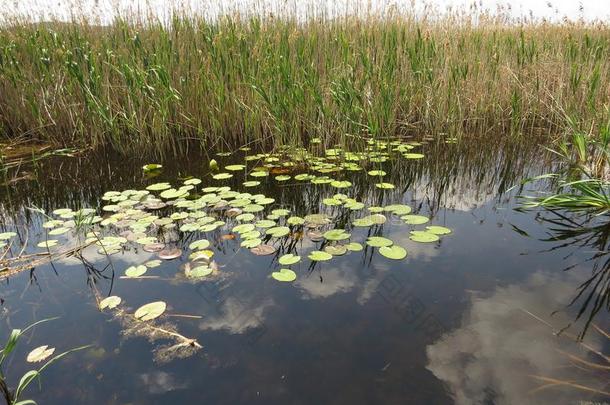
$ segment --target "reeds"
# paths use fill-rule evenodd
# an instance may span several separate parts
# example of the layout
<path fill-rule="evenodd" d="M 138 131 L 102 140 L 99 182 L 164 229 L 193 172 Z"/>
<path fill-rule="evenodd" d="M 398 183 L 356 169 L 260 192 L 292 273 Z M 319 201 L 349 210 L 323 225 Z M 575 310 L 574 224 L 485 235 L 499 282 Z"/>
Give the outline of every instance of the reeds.
<path fill-rule="evenodd" d="M 191 138 L 209 147 L 257 143 L 266 145 L 305 144 L 312 137 L 321 137 L 326 145 L 351 143 L 362 134 L 379 137 L 412 134 L 498 137 L 534 133 L 560 134 L 569 116 L 582 129 L 596 128 L 603 119 L 603 106 L 609 102 L 610 30 L 604 26 L 569 23 L 555 25 L 540 23 L 509 25 L 490 19 L 473 24 L 466 15 L 449 15 L 426 18 L 387 13 L 383 15 L 310 19 L 228 16 L 215 20 L 177 15 L 168 23 L 122 19 L 102 27 L 79 21 L 72 23 L 51 22 L 36 24 L 14 21 L 0 30 L 0 135 L 9 138 L 22 136 L 66 146 L 112 145 L 124 150 L 181 145 Z"/>

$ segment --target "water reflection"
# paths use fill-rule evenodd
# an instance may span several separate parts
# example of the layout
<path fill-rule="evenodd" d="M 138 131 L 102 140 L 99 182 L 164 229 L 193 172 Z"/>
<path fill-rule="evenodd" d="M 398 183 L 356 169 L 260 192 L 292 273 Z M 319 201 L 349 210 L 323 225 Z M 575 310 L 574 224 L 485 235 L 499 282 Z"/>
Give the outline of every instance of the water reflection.
<path fill-rule="evenodd" d="M 536 272 L 525 283 L 497 289 L 490 297 L 473 297 L 471 308 L 465 316 L 461 327 L 445 336 L 427 348 L 429 360 L 428 370 L 447 384 L 457 404 L 542 404 L 575 403 L 586 400 L 593 401 L 609 396 L 608 384 L 610 361 L 608 350 L 610 346 L 610 339 L 597 331 L 588 335 L 583 343 L 577 343 L 575 337 L 567 332 L 557 336 L 558 329 L 571 320 L 571 314 L 559 313 L 549 318 L 549 309 L 563 305 L 565 297 L 573 293 L 574 284 L 583 281 L 572 274 Z M 597 354 L 605 351 L 606 358 Z"/>

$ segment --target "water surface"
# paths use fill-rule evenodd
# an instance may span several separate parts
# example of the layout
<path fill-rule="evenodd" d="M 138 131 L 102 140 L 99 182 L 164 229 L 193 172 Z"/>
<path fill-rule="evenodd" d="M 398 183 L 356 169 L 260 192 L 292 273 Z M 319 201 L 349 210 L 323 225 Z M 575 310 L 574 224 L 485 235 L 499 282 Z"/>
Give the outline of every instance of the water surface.
<path fill-rule="evenodd" d="M 607 392 L 607 375 L 576 366 L 570 355 L 596 362 L 596 356 L 568 336 L 581 334 L 588 325 L 584 340 L 590 348 L 608 353 L 610 342 L 590 325 L 609 331 L 610 321 L 605 308 L 594 308 L 608 277 L 603 254 L 607 240 L 605 227 L 576 226 L 584 218 L 564 217 L 562 213 L 516 211 L 519 180 L 552 170 L 553 164 L 536 144 L 498 144 L 477 142 L 423 144 L 424 159 L 382 164 L 395 190 L 378 190 L 364 172 L 345 173 L 354 186 L 339 191 L 368 205 L 409 204 L 414 212 L 431 218 L 430 224 L 448 226 L 453 232 L 436 243 L 422 244 L 408 240 L 411 227 L 395 219 L 375 228 L 353 228 L 352 239 L 363 243 L 369 234 L 382 235 L 407 249 L 409 257 L 395 262 L 369 248 L 315 264 L 307 259 L 293 267 L 298 277 L 294 283 L 279 283 L 269 276 L 278 269 L 277 256 L 289 252 L 305 252 L 320 246 L 305 236 L 294 241 L 274 241 L 279 255 L 256 256 L 240 246 L 240 239 L 225 239 L 232 226 L 204 235 L 176 234 L 180 247 L 203 236 L 210 240 L 222 276 L 194 282 L 180 277 L 187 254 L 148 271 L 159 278 L 133 280 L 120 278 L 125 268 L 157 257 L 137 247 L 106 257 L 88 249 L 81 258 L 64 258 L 5 279 L 1 287 L 0 335 L 43 318 L 60 317 L 39 327 L 20 345 L 7 373 L 11 383 L 32 366 L 23 361 L 30 350 L 46 343 L 60 351 L 90 343 L 95 348 L 72 354 L 44 372 L 41 391 L 30 389 L 30 396 L 42 404 L 94 403 L 105 404 L 160 404 L 164 403 L 263 404 L 453 404 L 575 403 L 605 399 L 602 394 L 561 386 L 545 387 L 544 377 L 572 381 Z M 19 169 L 34 179 L 12 182 L 0 188 L 1 230 L 18 231 L 18 241 L 33 247 L 46 236 L 41 225 L 46 219 L 34 209 L 99 208 L 107 203 L 99 198 L 108 190 L 142 189 L 151 183 L 195 176 L 210 184 L 207 155 L 196 152 L 155 161 L 164 165 L 161 175 L 149 179 L 140 168 L 152 158 L 123 158 L 109 151 L 88 156 L 51 158 Z M 130 326 L 97 308 L 96 296 L 120 295 L 127 311 L 158 299 L 168 303 L 168 314 L 198 317 L 164 316 L 162 322 L 202 344 L 203 349 L 186 358 L 163 358 L 163 342 L 125 334 Z M 223 183 L 241 191 L 264 193 L 277 201 L 266 210 L 283 207 L 300 216 L 319 211 L 331 214 L 337 227 L 349 226 L 349 216 L 339 209 L 322 205 L 321 200 L 338 192 L 331 187 L 292 181 L 280 183 L 268 178 L 256 190 L 244 189 L 238 176 Z M 244 151 L 216 158 L 221 166 L 243 162 Z M 603 281 L 587 285 L 581 298 L 571 305 L 584 281 L 597 276 Z M 553 333 L 569 326 L 561 337 Z"/>

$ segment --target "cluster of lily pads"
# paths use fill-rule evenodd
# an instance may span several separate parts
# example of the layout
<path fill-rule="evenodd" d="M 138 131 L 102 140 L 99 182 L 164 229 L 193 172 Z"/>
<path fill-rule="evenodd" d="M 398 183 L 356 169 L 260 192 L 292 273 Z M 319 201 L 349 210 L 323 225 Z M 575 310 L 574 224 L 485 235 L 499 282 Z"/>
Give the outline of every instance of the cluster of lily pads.
<path fill-rule="evenodd" d="M 407 159 L 421 159 L 425 155 L 411 152 L 419 143 L 398 141 L 378 142 L 370 142 L 363 152 L 348 152 L 340 148 L 326 149 L 321 157 L 301 148 L 246 156 L 243 164 L 232 164 L 222 167 L 213 159 L 209 164 L 210 173 L 207 186 L 198 178 L 187 178 L 178 183 L 157 182 L 139 190 L 107 191 L 101 198 L 105 203 L 99 212 L 90 208 L 75 210 L 64 208 L 54 210 L 43 224 L 46 237 L 37 247 L 51 251 L 62 246 L 60 239 L 69 235 L 79 237 L 84 245 L 94 245 L 100 255 L 113 255 L 135 245 L 158 257 L 124 269 L 123 277 L 129 279 L 146 278 L 149 270 L 161 265 L 162 261 L 175 259 L 185 255 L 180 241 L 189 239 L 187 261 L 181 268 L 184 279 L 201 281 L 219 274 L 212 247 L 222 231 L 221 240 L 233 240 L 254 255 L 276 254 L 276 243 L 286 238 L 308 238 L 314 243 L 322 242 L 318 249 L 310 251 L 305 258 L 291 252 L 278 257 L 279 268 L 269 275 L 277 281 L 291 282 L 297 279 L 297 274 L 291 267 L 303 261 L 324 262 L 345 254 L 371 248 L 387 259 L 402 260 L 408 256 L 407 250 L 386 237 L 372 236 L 360 242 L 353 240 L 352 229 L 381 226 L 390 217 L 410 226 L 426 225 L 430 220 L 425 216 L 413 214 L 410 206 L 403 204 L 370 207 L 345 193 L 353 184 L 344 177 L 344 172 L 365 170 L 368 165 L 367 174 L 376 179 L 375 186 L 382 190 L 393 189 L 394 185 L 384 180 L 386 173 L 380 166 L 396 153 Z M 280 183 L 291 181 L 301 184 L 326 185 L 333 194 L 321 200 L 321 211 L 299 216 L 288 207 L 276 207 L 274 198 L 248 191 L 271 178 Z M 410 231 L 410 240 L 421 243 L 435 242 L 452 231 L 444 226 L 432 225 L 422 229 Z M 164 301 L 155 301 L 139 307 L 132 316 L 139 321 L 150 321 L 162 315 L 168 307 Z M 355 216 L 346 229 L 335 228 L 332 215 L 322 207 L 343 211 Z M 99 301 L 100 310 L 117 308 L 123 302 L 117 295 Z M 222 183 L 239 175 L 245 190 L 235 190 Z M 147 176 L 161 170 L 161 165 L 152 164 L 142 167 Z M 0 244 L 16 235 L 10 232 L 0 233 Z"/>

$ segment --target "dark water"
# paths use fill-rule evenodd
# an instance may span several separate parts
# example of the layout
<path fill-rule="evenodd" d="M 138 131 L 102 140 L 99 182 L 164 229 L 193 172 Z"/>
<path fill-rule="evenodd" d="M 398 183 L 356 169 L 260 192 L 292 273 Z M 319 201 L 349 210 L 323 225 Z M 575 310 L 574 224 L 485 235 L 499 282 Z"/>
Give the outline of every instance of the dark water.
<path fill-rule="evenodd" d="M 299 278 L 293 283 L 279 283 L 268 276 L 278 268 L 277 256 L 255 256 L 239 246 L 239 240 L 222 240 L 223 231 L 205 235 L 212 243 L 223 277 L 195 283 L 175 278 L 185 258 L 169 261 L 152 271 L 159 279 L 129 280 L 119 278 L 125 268 L 156 257 L 136 248 L 111 256 L 112 267 L 104 256 L 84 254 L 89 264 L 75 258 L 56 261 L 6 279 L 0 288 L 0 334 L 4 340 L 11 328 L 23 327 L 41 318 L 60 317 L 38 327 L 20 345 L 7 370 L 10 385 L 32 366 L 23 361 L 30 350 L 45 343 L 60 351 L 90 343 L 95 348 L 71 354 L 44 372 L 41 391 L 33 385 L 26 396 L 43 404 L 150 404 L 183 403 L 234 404 L 552 404 L 610 400 L 601 393 L 558 385 L 536 390 L 549 382 L 541 378 L 568 380 L 596 390 L 609 391 L 607 372 L 589 369 L 568 356 L 599 363 L 594 349 L 609 354 L 609 342 L 591 324 L 609 332 L 610 322 L 606 309 L 595 308 L 609 282 L 604 253 L 609 231 L 596 220 L 580 226 L 588 218 L 562 217 L 562 213 L 516 211 L 515 186 L 523 178 L 546 172 L 553 164 L 536 144 L 494 144 L 488 142 L 424 145 L 422 160 L 384 166 L 397 189 L 386 191 L 376 190 L 363 174 L 349 175 L 355 186 L 342 192 L 371 206 L 405 202 L 417 213 L 432 217 L 431 223 L 451 228 L 453 233 L 430 245 L 409 241 L 409 227 L 391 220 L 375 231 L 408 249 L 408 258 L 392 262 L 367 248 L 311 267 L 307 259 L 294 268 Z M 162 175 L 147 180 L 139 167 L 153 160 L 142 158 L 124 159 L 108 152 L 80 158 L 52 158 L 20 169 L 39 181 L 18 181 L 0 189 L 2 230 L 18 230 L 20 241 L 34 247 L 42 236 L 42 216 L 27 208 L 37 207 L 49 212 L 57 208 L 102 207 L 100 197 L 106 190 L 124 190 L 190 175 L 206 178 L 207 159 L 200 153 L 164 159 Z M 168 302 L 168 313 L 198 315 L 202 318 L 166 317 L 182 335 L 195 338 L 205 347 L 191 357 L 157 363 L 153 352 L 161 343 L 123 334 L 124 324 L 96 307 L 95 290 L 102 296 L 119 295 L 130 310 L 157 299 Z M 329 187 L 289 183 L 280 185 L 269 178 L 257 191 L 277 199 L 274 208 L 285 207 L 302 216 L 320 210 L 320 200 L 337 192 Z M 297 252 L 314 246 L 305 237 L 294 246 L 278 245 L 281 254 L 296 246 Z M 354 229 L 352 238 L 362 242 L 370 229 Z M 568 337 L 582 333 L 591 318 L 584 340 L 586 347 Z M 220 165 L 241 160 L 239 155 L 218 158 Z M 562 337 L 552 334 L 569 325 Z M 581 288 L 584 294 L 569 306 Z M 232 179 L 235 190 L 242 180 Z"/>

